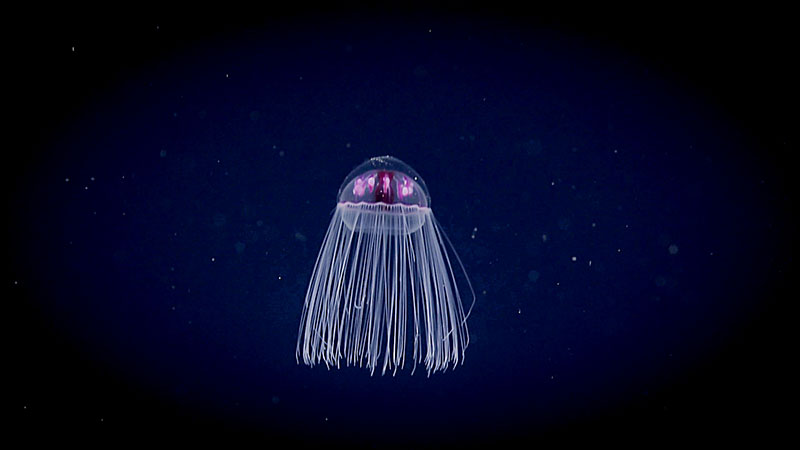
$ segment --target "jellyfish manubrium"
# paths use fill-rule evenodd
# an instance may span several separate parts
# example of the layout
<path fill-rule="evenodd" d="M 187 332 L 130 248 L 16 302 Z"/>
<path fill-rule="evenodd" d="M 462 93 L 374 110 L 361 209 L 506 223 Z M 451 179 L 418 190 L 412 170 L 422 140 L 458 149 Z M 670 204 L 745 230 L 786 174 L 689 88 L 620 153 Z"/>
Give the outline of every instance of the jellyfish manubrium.
<path fill-rule="evenodd" d="M 429 196 L 424 181 L 411 167 L 393 156 L 373 157 L 356 168 L 345 179 L 339 191 L 338 201 L 316 262 L 305 299 L 298 335 L 296 358 L 311 366 L 322 363 L 329 367 L 341 367 L 341 363 L 368 368 L 373 375 L 378 365 L 382 366 L 382 374 L 405 367 L 407 342 L 413 346 L 413 374 L 418 363 L 424 363 L 429 374 L 462 364 L 469 341 L 467 321 L 452 265 L 444 244 L 450 244 L 432 213 Z M 452 255 L 462 270 L 474 304 L 475 294 L 462 264 L 451 244 Z"/>

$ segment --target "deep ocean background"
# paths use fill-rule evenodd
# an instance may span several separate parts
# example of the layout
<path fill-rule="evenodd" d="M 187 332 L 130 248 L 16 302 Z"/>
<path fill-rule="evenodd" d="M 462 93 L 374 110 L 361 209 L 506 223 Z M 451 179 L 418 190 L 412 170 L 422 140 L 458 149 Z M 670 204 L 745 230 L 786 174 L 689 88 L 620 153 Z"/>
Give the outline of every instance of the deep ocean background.
<path fill-rule="evenodd" d="M 794 249 L 794 198 L 787 189 L 796 137 L 787 111 L 797 98 L 789 62 L 788 18 L 779 12 L 743 11 L 580 11 L 450 10 L 444 7 L 428 11 L 292 10 L 182 15 L 144 12 L 93 18 L 77 10 L 43 17 L 31 11 L 9 16 L 7 82 L 10 141 L 3 169 L 6 251 L 2 294 L 6 308 L 10 428 L 30 440 L 96 438 L 108 443 L 159 437 L 184 442 L 245 438 L 286 445 L 449 446 L 554 439 L 653 443 L 699 437 L 712 441 L 779 437 L 789 424 L 779 407 L 789 401 L 792 317 L 787 310 Z M 371 377 L 365 369 L 298 366 L 294 355 L 299 317 L 308 280 L 343 178 L 368 157 L 388 154 L 402 159 L 422 175 L 430 191 L 433 210 L 461 256 L 478 297 L 469 321 L 471 340 L 463 367 L 429 377 L 423 372 Z"/>

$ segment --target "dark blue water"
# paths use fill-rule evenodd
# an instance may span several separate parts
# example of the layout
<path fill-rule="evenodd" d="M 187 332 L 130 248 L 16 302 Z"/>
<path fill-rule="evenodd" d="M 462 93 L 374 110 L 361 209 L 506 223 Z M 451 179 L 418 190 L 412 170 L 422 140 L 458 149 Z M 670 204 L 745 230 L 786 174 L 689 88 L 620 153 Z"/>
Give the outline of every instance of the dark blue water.
<path fill-rule="evenodd" d="M 455 445 L 552 437 L 637 436 L 656 440 L 699 432 L 709 438 L 736 427 L 761 431 L 778 419 L 771 400 L 782 395 L 788 319 L 780 319 L 794 245 L 783 158 L 789 147 L 774 95 L 788 78 L 748 67 L 732 73 L 734 50 L 724 46 L 708 57 L 717 40 L 668 39 L 640 24 L 606 35 L 586 17 L 569 27 L 505 17 L 484 20 L 479 13 L 454 19 L 362 16 L 267 19 L 240 26 L 191 25 L 170 19 L 51 27 L 42 38 L 32 37 L 22 59 L 35 69 L 22 82 L 18 132 L 27 136 L 18 164 L 6 168 L 8 248 L 3 297 L 11 308 L 12 410 L 26 434 L 49 429 L 71 436 L 167 436 L 177 440 L 240 436 L 302 444 L 327 442 L 363 445 Z M 309 277 L 344 175 L 366 158 L 389 153 L 416 168 L 429 186 L 433 209 L 459 253 L 477 293 L 464 366 L 428 378 L 423 371 L 371 377 L 365 369 L 310 369 L 294 361 L 298 322 Z"/>

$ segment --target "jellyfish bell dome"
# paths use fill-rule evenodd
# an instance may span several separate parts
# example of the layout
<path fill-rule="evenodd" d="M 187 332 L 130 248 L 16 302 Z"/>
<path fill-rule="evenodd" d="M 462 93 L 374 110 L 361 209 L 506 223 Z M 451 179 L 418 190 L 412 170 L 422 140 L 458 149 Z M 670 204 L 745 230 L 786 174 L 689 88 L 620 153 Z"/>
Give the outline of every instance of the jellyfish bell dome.
<path fill-rule="evenodd" d="M 345 179 L 339 191 L 338 198 L 339 203 L 374 203 L 414 205 L 427 208 L 430 204 L 430 198 L 425 184 L 421 176 L 407 164 L 397 158 L 388 155 L 370 158 L 352 170 Z"/>
<path fill-rule="evenodd" d="M 339 191 L 337 208 L 341 210 L 343 220 L 349 229 L 354 231 L 399 234 L 410 234 L 420 229 L 425 221 L 425 216 L 429 211 L 430 199 L 427 188 L 423 180 L 415 170 L 401 160 L 388 155 L 375 157 L 369 159 L 351 171 L 344 181 Z"/>

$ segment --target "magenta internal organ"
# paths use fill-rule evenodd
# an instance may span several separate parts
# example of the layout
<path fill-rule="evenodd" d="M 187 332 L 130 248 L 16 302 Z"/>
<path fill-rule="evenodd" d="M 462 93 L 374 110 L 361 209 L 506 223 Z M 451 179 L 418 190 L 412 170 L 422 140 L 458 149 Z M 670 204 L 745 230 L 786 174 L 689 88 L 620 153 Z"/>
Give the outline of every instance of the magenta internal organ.
<path fill-rule="evenodd" d="M 357 176 L 350 181 L 350 186 L 345 186 L 342 190 L 339 201 L 354 203 L 381 203 L 389 205 L 396 204 L 427 206 L 426 195 L 424 191 L 413 177 L 402 172 L 391 170 L 372 170 Z"/>

